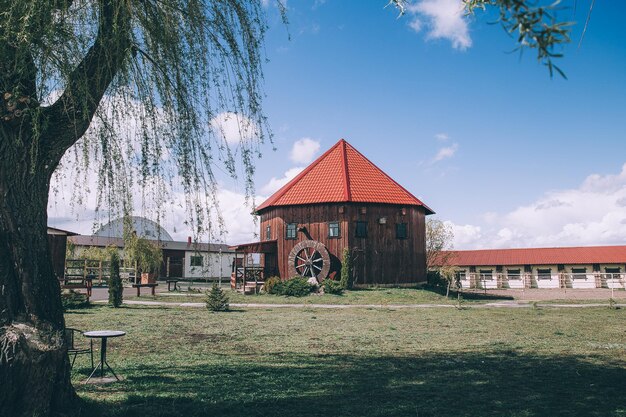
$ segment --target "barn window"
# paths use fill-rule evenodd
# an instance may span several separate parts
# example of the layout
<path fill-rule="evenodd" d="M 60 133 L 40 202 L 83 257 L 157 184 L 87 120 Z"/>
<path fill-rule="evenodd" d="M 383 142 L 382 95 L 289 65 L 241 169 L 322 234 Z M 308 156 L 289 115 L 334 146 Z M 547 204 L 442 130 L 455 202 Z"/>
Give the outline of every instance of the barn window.
<path fill-rule="evenodd" d="M 492 280 L 493 278 L 493 272 L 490 268 L 490 270 L 480 270 L 480 274 L 481 280 Z"/>
<path fill-rule="evenodd" d="M 608 274 L 612 274 L 608 277 L 614 279 L 618 279 L 620 278 L 621 268 L 619 267 L 605 267 L 605 273 Z"/>
<path fill-rule="evenodd" d="M 296 239 L 297 231 L 297 223 L 289 223 L 287 224 L 286 233 L 286 239 Z"/>
<path fill-rule="evenodd" d="M 462 280 L 466 280 L 466 271 L 464 270 L 457 270 L 455 273 L 456 280 L 458 281 Z"/>
<path fill-rule="evenodd" d="M 190 259 L 190 263 L 191 267 L 202 267 L 203 265 L 203 256 L 191 256 Z"/>
<path fill-rule="evenodd" d="M 329 222 L 328 225 L 328 237 L 331 238 L 339 238 L 340 236 L 340 226 L 339 222 Z"/>
<path fill-rule="evenodd" d="M 572 278 L 575 279 L 585 279 L 587 278 L 586 273 L 586 268 L 572 268 Z"/>
<path fill-rule="evenodd" d="M 265 235 L 266 240 L 271 240 L 271 226 L 269 225 L 267 226 L 266 227 L 266 237 Z"/>
<path fill-rule="evenodd" d="M 367 222 L 365 221 L 356 221 L 355 236 L 355 237 L 360 238 L 366 238 L 367 236 Z"/>
<path fill-rule="evenodd" d="M 537 269 L 537 278 L 539 279 L 550 280 L 552 277 L 551 273 L 551 269 Z"/>
<path fill-rule="evenodd" d="M 397 223 L 396 226 L 396 238 L 399 239 L 407 239 L 408 235 L 408 230 L 407 223 Z"/>
<path fill-rule="evenodd" d="M 517 279 L 521 279 L 520 269 L 507 269 L 507 278 L 510 279 L 516 280 Z"/>

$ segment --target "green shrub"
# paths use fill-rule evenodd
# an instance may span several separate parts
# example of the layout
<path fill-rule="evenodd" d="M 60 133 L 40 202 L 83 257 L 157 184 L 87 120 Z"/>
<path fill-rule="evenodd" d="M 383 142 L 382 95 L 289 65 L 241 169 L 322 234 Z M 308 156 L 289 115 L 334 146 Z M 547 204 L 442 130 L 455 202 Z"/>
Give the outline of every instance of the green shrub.
<path fill-rule="evenodd" d="M 352 258 L 350 250 L 347 246 L 343 251 L 342 258 L 342 262 L 340 283 L 343 289 L 348 289 L 352 287 Z"/>
<path fill-rule="evenodd" d="M 332 280 L 331 279 L 327 279 L 323 281 L 323 283 L 324 293 L 331 294 L 340 295 L 343 293 L 344 289 L 341 282 Z"/>
<path fill-rule="evenodd" d="M 70 289 L 64 289 L 61 294 L 62 302 L 62 306 L 64 311 L 71 309 L 83 308 L 89 306 L 89 302 L 86 294 L 83 294 L 76 290 Z"/>
<path fill-rule="evenodd" d="M 274 285 L 273 290 L 275 294 L 287 296 L 302 297 L 308 295 L 312 291 L 313 287 L 310 283 L 309 285 L 307 278 L 301 277 L 295 277 L 286 281 L 282 281 Z"/>
<path fill-rule="evenodd" d="M 117 252 L 112 252 L 110 256 L 110 276 L 108 282 L 108 291 L 109 295 L 108 299 L 109 305 L 117 308 L 121 306 L 123 301 L 123 291 L 122 280 L 120 276 L 119 270 L 120 266 L 120 261 L 119 256 Z"/>
<path fill-rule="evenodd" d="M 283 281 L 279 278 L 281 277 L 274 276 L 265 280 L 263 287 L 263 291 L 268 294 L 276 294 L 275 289 L 276 285 L 281 283 Z"/>
<path fill-rule="evenodd" d="M 214 312 L 223 311 L 229 311 L 229 301 L 228 297 L 224 292 L 218 285 L 217 283 L 214 283 L 210 291 L 207 292 L 206 301 L 206 305 L 207 309 Z"/>

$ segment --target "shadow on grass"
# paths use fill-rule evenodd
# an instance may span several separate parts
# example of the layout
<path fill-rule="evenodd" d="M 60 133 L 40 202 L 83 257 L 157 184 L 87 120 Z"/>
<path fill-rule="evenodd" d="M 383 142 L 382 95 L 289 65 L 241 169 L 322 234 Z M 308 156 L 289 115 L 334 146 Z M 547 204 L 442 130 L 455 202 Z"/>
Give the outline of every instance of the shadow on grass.
<path fill-rule="evenodd" d="M 461 290 L 461 299 L 469 301 L 478 301 L 482 300 L 485 301 L 510 300 L 514 300 L 514 297 L 505 295 L 485 293 L 486 292 L 472 291 Z M 423 287 L 424 290 L 432 292 L 445 297 L 446 293 L 446 288 L 444 287 L 432 285 L 427 285 Z M 450 291 L 449 298 L 455 300 L 457 297 L 458 290 L 451 289 Z"/>
<path fill-rule="evenodd" d="M 626 368 L 609 364 L 593 357 L 557 357 L 521 355 L 503 345 L 489 352 L 472 352 L 456 354 L 426 352 L 412 357 L 393 356 L 361 357 L 338 355 L 285 355 L 278 353 L 272 356 L 225 356 L 222 363 L 186 365 L 139 366 L 125 369 L 126 376 L 123 382 L 99 388 L 77 388 L 115 396 L 115 401 L 99 405 L 91 401 L 86 401 L 88 409 L 98 408 L 101 415 L 109 417 L 134 416 L 349 416 L 410 416 L 414 417 L 477 416 L 581 416 L 626 417 Z"/>

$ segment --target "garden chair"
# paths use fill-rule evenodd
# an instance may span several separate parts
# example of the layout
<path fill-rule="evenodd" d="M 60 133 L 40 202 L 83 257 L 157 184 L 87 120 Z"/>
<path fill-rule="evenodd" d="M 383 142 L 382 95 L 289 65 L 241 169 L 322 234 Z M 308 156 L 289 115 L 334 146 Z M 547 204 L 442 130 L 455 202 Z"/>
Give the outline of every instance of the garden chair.
<path fill-rule="evenodd" d="M 69 347 L 68 348 L 68 354 L 71 358 L 72 354 L 73 356 L 71 363 L 71 367 L 72 369 L 77 356 L 80 354 L 85 354 L 89 353 L 91 360 L 91 368 L 94 368 L 93 347 L 93 342 L 90 338 L 88 348 L 86 344 L 86 340 L 83 341 L 85 342 L 77 346 L 75 334 L 82 335 L 83 332 L 77 329 L 71 328 L 66 328 L 65 332 Z"/>

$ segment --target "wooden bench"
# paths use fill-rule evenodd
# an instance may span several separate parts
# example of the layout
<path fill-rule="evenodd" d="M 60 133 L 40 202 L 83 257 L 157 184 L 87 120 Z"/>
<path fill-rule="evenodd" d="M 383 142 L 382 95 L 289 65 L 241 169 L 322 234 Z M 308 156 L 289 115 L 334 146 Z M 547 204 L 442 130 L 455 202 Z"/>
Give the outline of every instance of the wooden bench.
<path fill-rule="evenodd" d="M 90 278 L 84 279 L 80 279 L 65 278 L 58 280 L 60 281 L 60 285 L 62 289 L 86 289 L 87 300 L 88 302 L 92 294 L 92 279 Z"/>
<path fill-rule="evenodd" d="M 137 297 L 140 297 L 140 292 L 141 288 L 151 288 L 151 293 L 153 297 L 155 294 L 155 287 L 159 285 L 156 283 L 148 283 L 146 284 L 132 284 L 132 287 L 137 289 Z"/>
<path fill-rule="evenodd" d="M 173 282 L 174 286 L 174 291 L 176 291 L 178 290 L 177 283 L 180 281 L 177 279 L 170 279 L 166 280 L 168 288 L 168 291 L 171 291 L 171 285 Z"/>

